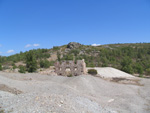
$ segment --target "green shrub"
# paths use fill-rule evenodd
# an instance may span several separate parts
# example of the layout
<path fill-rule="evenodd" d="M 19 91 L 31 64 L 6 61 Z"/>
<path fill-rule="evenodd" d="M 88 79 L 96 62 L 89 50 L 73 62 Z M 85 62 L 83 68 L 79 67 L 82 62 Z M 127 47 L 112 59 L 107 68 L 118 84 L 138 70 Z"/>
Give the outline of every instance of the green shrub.
<path fill-rule="evenodd" d="M 88 69 L 88 73 L 92 75 L 97 75 L 97 70 L 93 69 Z"/>
<path fill-rule="evenodd" d="M 137 74 L 138 72 L 141 76 L 143 73 L 143 67 L 140 65 L 136 65 Z"/>
<path fill-rule="evenodd" d="M 95 67 L 94 63 L 92 63 L 94 62 L 90 63 L 89 62 L 88 67 Z"/>
<path fill-rule="evenodd" d="M 108 67 L 108 64 L 107 63 L 103 63 L 102 66 L 103 67 Z"/>
<path fill-rule="evenodd" d="M 50 64 L 51 63 L 47 60 L 41 60 L 40 63 L 40 67 L 43 68 L 49 68 Z"/>
<path fill-rule="evenodd" d="M 71 74 L 69 75 L 66 76 L 68 77 L 72 77 L 74 75 Z"/>
<path fill-rule="evenodd" d="M 19 66 L 19 72 L 21 73 L 25 73 L 26 71 L 26 67 L 22 66 Z"/>
<path fill-rule="evenodd" d="M 133 74 L 133 69 L 131 65 L 127 65 L 123 67 L 122 66 L 121 70 L 127 73 L 132 74 Z"/>
<path fill-rule="evenodd" d="M 139 77 L 143 78 L 143 75 L 141 74 L 140 73 Z"/>
<path fill-rule="evenodd" d="M 2 71 L 2 65 L 0 63 L 0 71 Z"/>
<path fill-rule="evenodd" d="M 70 55 L 71 54 L 73 53 L 76 57 L 80 52 L 80 50 L 76 49 L 74 49 L 70 51 Z"/>
<path fill-rule="evenodd" d="M 50 66 L 54 66 L 55 61 L 50 61 L 49 64 Z"/>
<path fill-rule="evenodd" d="M 59 50 L 59 47 L 58 46 L 54 46 L 53 49 L 55 51 Z"/>
<path fill-rule="evenodd" d="M 73 60 L 74 56 L 71 54 L 67 54 L 66 56 L 65 54 L 62 60 Z"/>
<path fill-rule="evenodd" d="M 147 69 L 146 70 L 146 75 L 150 75 L 150 68 L 149 68 Z"/>
<path fill-rule="evenodd" d="M 26 67 L 28 72 L 32 72 L 31 73 L 36 71 L 37 69 L 37 63 L 36 59 L 35 54 L 33 51 L 29 51 L 26 55 Z"/>
<path fill-rule="evenodd" d="M 12 67 L 13 65 L 13 69 L 16 69 L 17 67 L 13 62 Z"/>

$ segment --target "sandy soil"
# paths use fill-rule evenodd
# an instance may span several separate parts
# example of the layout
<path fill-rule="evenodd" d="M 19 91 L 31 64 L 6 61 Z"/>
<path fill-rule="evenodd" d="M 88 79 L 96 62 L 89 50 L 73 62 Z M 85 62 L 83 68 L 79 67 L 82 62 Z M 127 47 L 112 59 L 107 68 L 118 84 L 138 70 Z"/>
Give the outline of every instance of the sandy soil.
<path fill-rule="evenodd" d="M 4 109 L 6 113 L 7 112 L 18 113 L 150 113 L 150 79 L 139 79 L 138 83 L 143 85 L 136 85 L 125 83 L 127 84 L 118 83 L 118 81 L 108 81 L 101 78 L 88 75 L 83 75 L 74 77 L 52 76 L 48 75 L 32 74 L 22 74 L 8 73 L 0 72 L 0 110 Z"/>

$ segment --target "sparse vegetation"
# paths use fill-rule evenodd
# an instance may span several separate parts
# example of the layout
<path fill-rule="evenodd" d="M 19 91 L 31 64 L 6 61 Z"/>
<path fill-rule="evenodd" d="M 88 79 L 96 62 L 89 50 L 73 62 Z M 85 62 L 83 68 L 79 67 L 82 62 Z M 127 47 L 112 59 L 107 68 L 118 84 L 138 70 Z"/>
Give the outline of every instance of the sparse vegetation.
<path fill-rule="evenodd" d="M 13 65 L 13 69 L 16 69 L 17 67 L 13 62 L 12 67 Z"/>
<path fill-rule="evenodd" d="M 143 78 L 143 75 L 140 74 L 139 77 Z"/>
<path fill-rule="evenodd" d="M 74 75 L 70 74 L 66 77 L 74 77 L 72 76 Z"/>
<path fill-rule="evenodd" d="M 59 47 L 54 47 L 51 49 L 43 49 L 31 50 L 27 52 L 23 53 L 24 52 L 20 52 L 20 54 L 13 55 L 8 57 L 4 57 L 0 56 L 0 62 L 3 66 L 4 68 L 14 63 L 21 61 L 25 62 L 26 56 L 31 52 L 33 53 L 34 57 L 34 62 L 30 62 L 31 65 L 33 63 L 34 66 L 32 66 L 33 70 L 29 65 L 28 67 L 29 63 L 28 61 L 27 70 L 30 71 L 35 71 L 38 65 L 43 68 L 47 68 L 55 63 L 53 62 L 55 61 L 47 61 L 48 58 L 52 56 L 50 55 L 54 53 L 53 52 L 57 53 L 57 59 L 58 61 L 69 60 L 78 60 L 85 59 L 85 61 L 87 65 L 87 67 L 113 67 L 132 74 L 146 75 L 150 75 L 150 43 L 139 43 L 135 44 L 118 44 L 102 45 L 97 47 L 82 45 L 77 48 L 68 49 L 67 46 L 66 45 Z M 13 68 L 17 68 L 14 65 Z M 30 68 L 32 70 L 29 70 L 29 66 Z M 66 49 L 66 47 L 67 48 L 67 52 Z"/>
<path fill-rule="evenodd" d="M 61 60 L 73 60 L 74 56 L 73 54 L 67 54 L 66 56 L 65 54 Z"/>
<path fill-rule="evenodd" d="M 58 46 L 54 46 L 53 49 L 55 51 L 59 50 L 60 48 Z"/>

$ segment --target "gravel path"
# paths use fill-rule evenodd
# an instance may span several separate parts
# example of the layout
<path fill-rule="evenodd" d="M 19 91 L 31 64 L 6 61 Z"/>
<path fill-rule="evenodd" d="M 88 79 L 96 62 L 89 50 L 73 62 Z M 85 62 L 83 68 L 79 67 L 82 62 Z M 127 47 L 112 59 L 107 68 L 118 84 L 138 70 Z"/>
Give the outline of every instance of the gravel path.
<path fill-rule="evenodd" d="M 141 79 L 140 82 L 143 86 L 134 85 L 126 84 L 121 84 L 104 80 L 100 78 L 87 75 L 83 75 L 75 77 L 52 76 L 36 74 L 24 74 L 6 73 L 0 72 L 0 84 L 6 87 L 5 91 L 1 86 L 0 93 L 0 110 L 4 109 L 6 113 L 8 112 L 17 113 L 120 113 L 118 112 L 125 113 L 149 113 L 150 111 L 150 81 L 149 79 Z M 20 91 L 20 93 L 13 93 L 13 88 L 16 91 Z"/>

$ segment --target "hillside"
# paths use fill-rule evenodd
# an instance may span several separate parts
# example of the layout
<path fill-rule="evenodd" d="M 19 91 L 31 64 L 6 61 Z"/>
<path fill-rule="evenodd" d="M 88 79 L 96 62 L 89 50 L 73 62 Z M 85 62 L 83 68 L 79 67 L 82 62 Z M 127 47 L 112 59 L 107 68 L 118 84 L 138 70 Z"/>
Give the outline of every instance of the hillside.
<path fill-rule="evenodd" d="M 78 43 L 72 42 L 67 45 L 53 47 L 52 49 L 45 49 L 29 50 L 33 52 L 38 63 L 38 67 L 41 67 L 42 62 L 43 63 L 43 67 L 48 68 L 48 67 L 53 65 L 56 60 L 62 61 L 65 60 L 72 60 L 85 59 L 85 61 L 87 65 L 87 67 L 113 67 L 132 74 L 146 75 L 150 75 L 150 43 L 145 43 L 125 44 L 113 44 L 97 46 L 83 45 Z M 22 51 L 21 53 L 6 57 L 0 57 L 0 62 L 3 66 L 4 69 L 7 68 L 12 65 L 14 67 L 19 66 L 19 63 L 24 64 L 26 59 L 25 56 L 30 52 L 28 51 L 24 53 Z M 44 66 L 44 63 L 47 63 L 47 66 Z"/>

